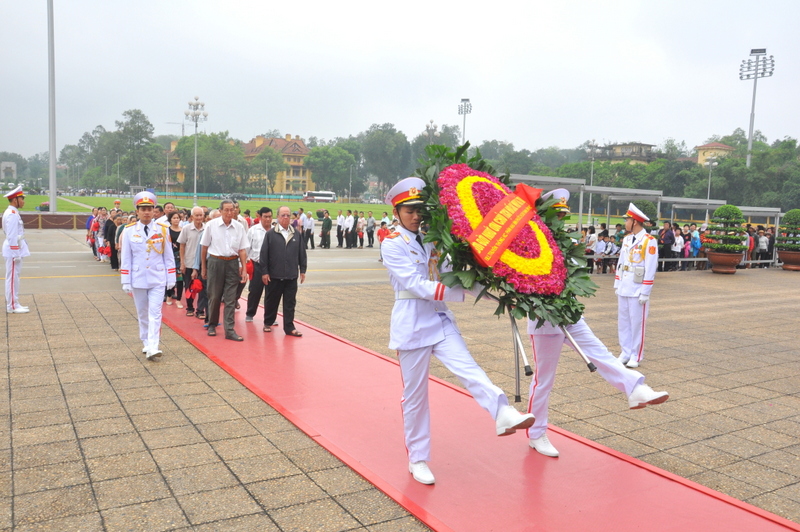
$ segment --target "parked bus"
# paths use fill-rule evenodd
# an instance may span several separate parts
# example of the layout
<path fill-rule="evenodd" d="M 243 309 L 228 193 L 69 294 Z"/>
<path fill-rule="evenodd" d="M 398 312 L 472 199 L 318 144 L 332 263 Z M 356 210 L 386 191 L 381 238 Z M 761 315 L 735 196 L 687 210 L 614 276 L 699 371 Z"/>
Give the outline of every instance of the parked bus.
<path fill-rule="evenodd" d="M 313 202 L 337 202 L 337 197 L 335 193 L 330 191 L 308 191 L 304 194 L 303 199 L 304 201 Z"/>

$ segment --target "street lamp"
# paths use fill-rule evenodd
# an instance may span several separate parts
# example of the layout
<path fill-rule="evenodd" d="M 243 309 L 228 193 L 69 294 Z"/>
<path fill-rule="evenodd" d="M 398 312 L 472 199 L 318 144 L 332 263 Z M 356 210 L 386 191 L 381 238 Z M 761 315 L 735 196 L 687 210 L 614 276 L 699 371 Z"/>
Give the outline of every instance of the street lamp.
<path fill-rule="evenodd" d="M 465 133 L 466 115 L 471 113 L 472 109 L 472 105 L 470 102 L 469 98 L 462 98 L 458 108 L 459 115 L 463 115 L 462 140 L 462 146 L 465 142 Z"/>
<path fill-rule="evenodd" d="M 438 125 L 435 124 L 433 119 L 431 119 L 429 124 L 426 124 L 425 127 L 429 145 L 433 144 L 434 138 L 438 138 L 440 136 L 440 132 L 438 130 Z"/>
<path fill-rule="evenodd" d="M 763 77 L 770 77 L 773 75 L 775 62 L 773 56 L 766 57 L 766 48 L 762 49 L 752 49 L 750 54 L 755 59 L 742 60 L 740 67 L 740 72 L 739 76 L 740 80 L 748 80 L 752 79 L 754 82 L 748 144 L 746 162 L 746 167 L 750 168 L 751 162 L 754 120 L 754 112 L 756 97 L 757 79 Z"/>
<path fill-rule="evenodd" d="M 594 186 L 593 185 L 593 167 L 598 146 L 597 147 L 595 139 L 592 139 L 591 143 L 587 147 L 586 151 L 589 156 L 591 162 L 590 169 L 590 187 Z M 592 225 L 591 219 L 592 213 L 592 193 L 590 190 L 589 196 L 588 207 L 589 225 Z"/>
<path fill-rule="evenodd" d="M 204 109 L 204 102 L 200 102 L 198 96 L 195 96 L 194 101 L 189 101 L 188 103 L 189 109 L 184 112 L 186 120 L 194 123 L 195 130 L 194 139 L 194 174 L 193 197 L 193 206 L 197 206 L 197 145 L 198 123 L 203 122 L 207 120 L 208 114 Z"/>
<path fill-rule="evenodd" d="M 711 183 L 712 171 L 714 167 L 718 166 L 718 162 L 716 157 L 710 157 L 705 161 L 704 165 L 709 168 L 709 173 L 707 195 L 707 202 L 711 201 L 710 200 L 710 195 Z M 708 224 L 709 218 L 709 213 L 708 206 L 707 204 L 706 215 L 706 221 Z"/>

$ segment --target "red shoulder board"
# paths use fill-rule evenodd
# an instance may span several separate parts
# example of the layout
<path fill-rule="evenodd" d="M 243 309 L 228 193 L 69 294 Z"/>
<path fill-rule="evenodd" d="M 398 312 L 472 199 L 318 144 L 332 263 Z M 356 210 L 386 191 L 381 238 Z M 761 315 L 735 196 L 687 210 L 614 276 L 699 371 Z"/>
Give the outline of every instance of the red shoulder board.
<path fill-rule="evenodd" d="M 389 239 L 398 237 L 401 234 L 398 232 L 393 232 L 386 236 L 385 238 L 389 238 Z"/>

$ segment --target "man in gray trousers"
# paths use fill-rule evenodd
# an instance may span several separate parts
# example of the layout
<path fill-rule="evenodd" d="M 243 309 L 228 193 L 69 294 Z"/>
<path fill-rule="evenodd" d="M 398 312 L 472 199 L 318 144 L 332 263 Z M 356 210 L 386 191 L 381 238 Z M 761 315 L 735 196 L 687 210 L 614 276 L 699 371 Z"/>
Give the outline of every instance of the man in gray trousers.
<path fill-rule="evenodd" d="M 246 266 L 247 258 L 246 254 L 247 244 L 246 232 L 242 224 L 234 221 L 235 207 L 231 200 L 223 200 L 220 205 L 221 217 L 209 221 L 201 239 L 201 277 L 207 281 L 209 336 L 216 336 L 216 326 L 219 322 L 219 311 L 220 301 L 225 303 L 224 318 L 225 338 L 231 340 L 240 341 L 244 339 L 234 331 L 235 311 L 238 285 L 247 279 Z"/>

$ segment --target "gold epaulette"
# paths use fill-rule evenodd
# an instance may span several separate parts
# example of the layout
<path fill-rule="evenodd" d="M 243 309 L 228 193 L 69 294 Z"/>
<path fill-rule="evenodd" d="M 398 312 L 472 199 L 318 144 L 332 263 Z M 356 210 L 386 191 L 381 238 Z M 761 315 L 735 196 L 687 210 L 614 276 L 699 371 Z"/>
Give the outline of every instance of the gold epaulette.
<path fill-rule="evenodd" d="M 125 224 L 125 228 L 131 227 L 135 225 L 136 223 L 137 222 L 132 222 L 130 223 L 126 225 Z"/>

